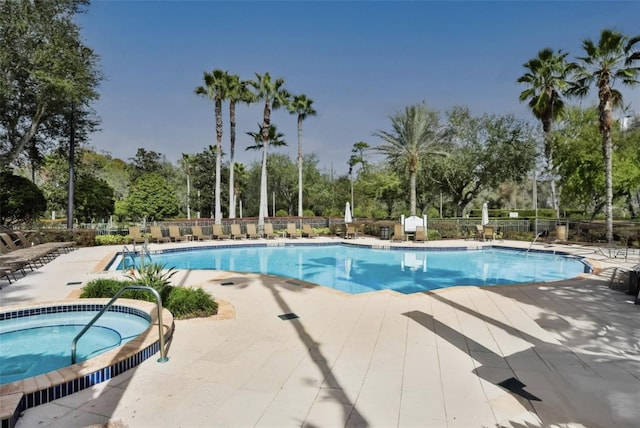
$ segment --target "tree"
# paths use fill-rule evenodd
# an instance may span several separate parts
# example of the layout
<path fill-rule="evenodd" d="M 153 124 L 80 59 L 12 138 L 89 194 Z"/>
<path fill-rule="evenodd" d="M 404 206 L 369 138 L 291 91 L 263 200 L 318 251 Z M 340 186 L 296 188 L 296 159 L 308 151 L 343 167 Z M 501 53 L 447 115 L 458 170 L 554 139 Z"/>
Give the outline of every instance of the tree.
<path fill-rule="evenodd" d="M 271 129 L 271 111 L 277 109 L 288 102 L 289 94 L 284 88 L 284 79 L 280 78 L 272 80 L 269 73 L 260 74 L 256 73 L 256 80 L 248 83 L 254 88 L 256 100 L 260 101 L 264 101 L 263 120 L 260 128 L 262 136 L 262 168 L 260 182 L 260 196 L 258 222 L 259 232 L 262 233 L 264 225 L 264 220 L 267 209 L 267 159 L 269 146 L 270 142 L 269 133 Z"/>
<path fill-rule="evenodd" d="M 640 59 L 640 52 L 636 45 L 640 40 L 640 36 L 630 37 L 609 29 L 603 29 L 597 44 L 590 39 L 585 39 L 582 44 L 586 56 L 578 58 L 580 62 L 576 67 L 575 76 L 569 91 L 573 95 L 580 97 L 585 97 L 593 85 L 598 89 L 598 95 L 599 127 L 602 139 L 602 149 L 604 162 L 606 200 L 605 204 L 606 238 L 610 244 L 613 240 L 613 199 L 612 144 L 611 132 L 614 121 L 613 116 L 613 108 L 622 105 L 622 94 L 612 86 L 617 79 L 625 85 L 632 86 L 637 84 L 640 67 L 634 66 Z"/>
<path fill-rule="evenodd" d="M 110 215 L 114 213 L 115 206 L 114 191 L 104 180 L 88 175 L 79 177 L 74 195 L 75 200 L 74 205 L 76 216 L 81 222 L 91 222 L 108 219 Z"/>
<path fill-rule="evenodd" d="M 9 226 L 16 224 L 33 222 L 41 217 L 46 208 L 46 200 L 42 192 L 34 183 L 23 177 L 14 175 L 7 172 L 2 172 L 0 179 L 0 225 Z"/>
<path fill-rule="evenodd" d="M 177 215 L 179 211 L 179 202 L 174 189 L 172 188 L 164 177 L 156 173 L 149 173 L 141 176 L 132 184 L 129 194 L 126 200 L 126 210 L 128 217 L 135 219 L 147 219 L 152 221 L 159 220 Z"/>
<path fill-rule="evenodd" d="M 163 162 L 167 161 L 160 153 L 142 148 L 138 148 L 135 156 L 128 159 L 131 163 L 131 180 L 134 181 L 141 176 L 145 174 L 154 173 L 163 174 Z"/>
<path fill-rule="evenodd" d="M 313 100 L 308 98 L 303 94 L 299 95 L 295 95 L 287 107 L 291 114 L 297 115 L 298 147 L 298 155 L 297 159 L 298 163 L 298 216 L 303 217 L 303 167 L 302 144 L 302 122 L 309 116 L 315 116 L 316 112 L 312 106 Z"/>
<path fill-rule="evenodd" d="M 544 153 L 546 165 L 545 172 L 550 181 L 553 206 L 556 211 L 556 215 L 559 219 L 559 206 L 554 175 L 554 167 L 551 135 L 553 122 L 557 121 L 564 109 L 564 101 L 561 96 L 568 86 L 567 78 L 574 67 L 566 61 L 567 53 L 560 50 L 556 52 L 548 47 L 538 52 L 538 56 L 530 60 L 523 65 L 528 71 L 516 81 L 529 87 L 520 93 L 520 101 L 527 101 L 532 113 L 542 124 L 544 136 Z"/>
<path fill-rule="evenodd" d="M 254 102 L 254 95 L 248 88 L 248 82 L 240 80 L 239 76 L 235 75 L 228 75 L 227 88 L 227 98 L 229 102 L 230 130 L 230 154 L 229 177 L 229 218 L 236 218 L 236 198 L 235 175 L 236 169 L 235 164 L 236 114 L 235 116 L 236 103 L 241 102 L 247 104 Z"/>
<path fill-rule="evenodd" d="M 0 3 L 0 167 L 5 167 L 15 161 L 32 142 L 30 156 L 39 153 L 38 145 L 60 140 L 69 134 L 67 118 L 74 112 L 76 118 L 91 118 L 90 102 L 98 98 L 97 87 L 103 77 L 97 67 L 98 57 L 91 48 L 82 43 L 78 26 L 74 21 L 75 15 L 83 13 L 89 2 L 85 0 L 17 1 L 8 0 Z M 76 121 L 76 132 L 91 131 L 97 124 L 96 119 Z"/>
<path fill-rule="evenodd" d="M 561 124 L 562 126 L 556 133 L 558 163 L 562 186 L 562 191 L 571 196 L 575 208 L 579 208 L 589 213 L 592 219 L 602 211 L 606 204 L 605 176 L 601 173 L 604 168 L 604 160 L 601 154 L 601 138 L 598 122 L 598 111 L 595 107 L 583 110 L 578 108 L 568 109 Z M 637 214 L 632 202 L 634 197 L 640 189 L 640 147 L 638 143 L 639 131 L 621 132 L 615 126 L 611 132 L 617 143 L 612 153 L 612 178 L 613 200 L 621 208 L 626 204 L 633 218 Z"/>
<path fill-rule="evenodd" d="M 234 175 L 234 188 L 233 197 L 234 201 L 241 200 L 241 196 L 243 195 L 247 185 L 248 176 L 248 172 L 246 169 L 244 164 L 238 163 L 233 163 L 235 172 Z M 242 209 L 240 213 L 242 217 Z"/>
<path fill-rule="evenodd" d="M 456 107 L 447 113 L 449 133 L 445 146 L 449 156 L 434 159 L 429 170 L 423 171 L 429 181 L 436 184 L 437 188 L 450 197 L 456 207 L 456 215 L 461 217 L 467 205 L 483 191 L 498 187 L 503 181 L 513 181 L 520 182 L 533 169 L 536 155 L 535 144 L 531 130 L 522 122 L 510 115 L 500 116 L 485 115 L 481 117 L 473 117 L 467 107 Z"/>
<path fill-rule="evenodd" d="M 205 84 L 204 86 L 199 86 L 195 89 L 195 93 L 207 97 L 215 103 L 216 139 L 217 142 L 216 147 L 215 184 L 215 224 L 221 224 L 222 217 L 221 210 L 220 192 L 221 186 L 221 168 L 222 146 L 222 134 L 223 130 L 222 117 L 222 102 L 227 96 L 229 78 L 229 74 L 225 71 L 216 68 L 212 73 L 204 72 L 203 77 Z"/>
<path fill-rule="evenodd" d="M 423 103 L 406 107 L 404 112 L 391 117 L 392 132 L 378 131 L 373 135 L 383 139 L 383 144 L 374 148 L 377 152 L 383 154 L 392 165 L 400 171 L 408 171 L 410 180 L 410 212 L 412 216 L 416 216 L 416 178 L 422 162 L 431 154 L 444 154 L 438 149 L 443 139 L 444 134 L 439 122 L 438 112 L 430 109 Z"/>

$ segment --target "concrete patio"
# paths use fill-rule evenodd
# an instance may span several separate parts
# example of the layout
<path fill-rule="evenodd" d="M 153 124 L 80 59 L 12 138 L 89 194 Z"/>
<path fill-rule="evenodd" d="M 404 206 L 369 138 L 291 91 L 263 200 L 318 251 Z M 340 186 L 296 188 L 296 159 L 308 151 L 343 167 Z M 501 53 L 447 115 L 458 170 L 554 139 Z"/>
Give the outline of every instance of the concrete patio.
<path fill-rule="evenodd" d="M 608 288 L 611 271 L 556 283 L 493 287 L 455 287 L 438 292 L 403 295 L 386 291 L 350 296 L 322 287 L 299 287 L 277 277 L 214 271 L 182 271 L 172 279 L 180 285 L 199 286 L 233 307 L 235 314 L 228 319 L 199 319 L 176 321 L 176 330 L 168 349 L 169 363 L 157 363 L 154 358 L 107 382 L 25 412 L 17 427 L 81 427 L 106 424 L 119 427 L 576 427 L 638 427 L 640 413 L 640 306 L 633 305 L 633 297 Z M 92 247 L 68 253 L 10 285 L 2 284 L 0 307 L 65 298 L 82 285 L 66 285 L 114 274 L 97 271 L 119 247 Z M 587 256 L 604 268 L 617 266 L 629 268 L 639 260 L 614 259 L 584 247 L 535 245 L 537 249 L 555 249 Z M 492 245 L 469 241 L 442 241 L 407 245 L 445 246 Z M 192 245 L 213 245 L 209 243 L 152 244 L 152 249 Z M 528 242 L 495 242 L 499 245 L 526 247 Z M 282 321 L 277 315 L 295 313 L 299 318 Z M 379 240 L 362 239 L 358 242 L 380 244 Z"/>

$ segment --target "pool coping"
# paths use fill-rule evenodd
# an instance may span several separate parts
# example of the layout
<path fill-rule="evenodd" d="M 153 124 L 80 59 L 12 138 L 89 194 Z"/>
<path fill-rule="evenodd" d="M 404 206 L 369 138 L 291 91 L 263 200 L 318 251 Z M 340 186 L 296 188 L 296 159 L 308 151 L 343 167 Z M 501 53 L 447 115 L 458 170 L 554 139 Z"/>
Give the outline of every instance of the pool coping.
<path fill-rule="evenodd" d="M 138 365 L 158 352 L 160 348 L 158 330 L 158 321 L 156 303 L 127 299 L 119 299 L 115 306 L 129 308 L 142 312 L 150 317 L 150 326 L 135 338 L 121 346 L 84 361 L 29 378 L 0 385 L 0 428 L 10 428 L 15 426 L 20 415 L 25 410 L 74 393 L 110 379 Z M 23 312 L 43 308 L 78 306 L 104 306 L 111 299 L 68 299 L 63 300 L 11 306 L 0 309 L 0 314 L 14 313 L 26 316 Z M 163 328 L 166 341 L 170 339 L 174 330 L 174 322 L 173 315 L 163 307 Z"/>

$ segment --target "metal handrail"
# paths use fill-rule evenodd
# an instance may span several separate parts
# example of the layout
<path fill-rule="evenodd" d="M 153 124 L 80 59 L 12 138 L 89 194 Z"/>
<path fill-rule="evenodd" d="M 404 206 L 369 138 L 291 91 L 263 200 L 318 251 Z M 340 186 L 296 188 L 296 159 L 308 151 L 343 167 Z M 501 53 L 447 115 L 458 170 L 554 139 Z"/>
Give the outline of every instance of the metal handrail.
<path fill-rule="evenodd" d="M 165 342 L 163 331 L 162 304 L 162 299 L 157 290 L 153 289 L 152 287 L 146 286 L 133 285 L 131 286 L 126 286 L 119 290 L 116 294 L 102 309 L 75 337 L 72 342 L 71 351 L 71 363 L 76 364 L 76 350 L 78 341 L 90 328 L 114 303 L 125 290 L 144 290 L 151 291 L 157 299 L 158 325 L 160 340 L 160 351 L 161 357 L 156 361 L 161 362 L 167 362 L 168 358 L 166 357 Z"/>
<path fill-rule="evenodd" d="M 135 267 L 135 260 L 132 253 L 128 248 L 126 245 L 124 246 L 123 247 L 122 253 L 123 255 L 123 269 L 126 269 L 127 267 L 125 264 L 126 257 L 128 256 L 131 260 L 133 267 Z M 135 249 L 134 247 L 134 251 L 135 253 Z M 135 248 L 135 243 L 134 246 Z"/>
<path fill-rule="evenodd" d="M 140 252 L 140 261 L 141 267 L 144 267 L 144 261 L 146 257 L 150 263 L 153 263 L 149 249 L 147 243 L 142 245 L 140 251 L 137 250 L 134 242 L 133 251 L 129 250 L 127 246 L 123 246 L 122 254 L 123 264 L 123 269 L 126 269 L 125 261 L 128 257 L 131 261 L 134 268 L 136 267 L 134 255 Z"/>

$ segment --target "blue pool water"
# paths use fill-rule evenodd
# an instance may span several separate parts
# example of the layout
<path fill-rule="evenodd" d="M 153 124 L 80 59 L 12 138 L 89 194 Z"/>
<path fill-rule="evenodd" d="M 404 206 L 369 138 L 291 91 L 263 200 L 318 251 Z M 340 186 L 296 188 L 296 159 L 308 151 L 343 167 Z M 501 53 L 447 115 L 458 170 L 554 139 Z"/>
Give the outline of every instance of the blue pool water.
<path fill-rule="evenodd" d="M 404 293 L 412 293 L 462 285 L 495 285 L 553 281 L 575 277 L 584 272 L 587 267 L 580 260 L 559 255 L 498 249 L 466 250 L 391 250 L 345 245 L 296 245 L 275 247 L 249 246 L 166 252 L 153 255 L 153 262 L 180 269 L 209 269 L 279 275 L 326 286 L 352 294 L 388 289 Z"/>
<path fill-rule="evenodd" d="M 97 312 L 88 311 L 84 312 L 69 312 L 29 316 L 0 321 L 0 385 L 44 373 L 71 365 L 71 344 L 76 335 L 87 325 Z M 106 312 L 101 317 L 77 343 L 77 362 L 83 361 L 121 345 L 134 338 L 144 331 L 150 324 L 148 320 L 136 315 L 113 312 Z"/>

